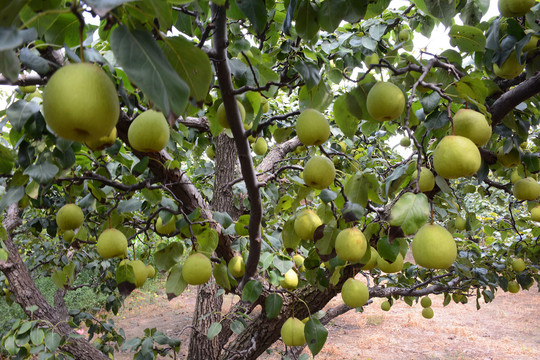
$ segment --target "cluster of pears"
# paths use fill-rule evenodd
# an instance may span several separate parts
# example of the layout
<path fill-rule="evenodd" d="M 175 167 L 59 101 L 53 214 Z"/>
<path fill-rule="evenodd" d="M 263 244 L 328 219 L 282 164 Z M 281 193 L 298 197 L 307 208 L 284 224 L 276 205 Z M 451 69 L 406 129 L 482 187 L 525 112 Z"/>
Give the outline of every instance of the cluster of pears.
<path fill-rule="evenodd" d="M 422 298 L 420 302 L 423 309 L 422 312 L 422 316 L 427 319 L 429 319 L 433 318 L 434 314 L 434 312 L 432 308 L 431 309 L 432 301 L 428 296 L 426 296 Z"/>
<path fill-rule="evenodd" d="M 118 267 L 119 269 L 124 266 L 130 266 L 133 270 L 135 283 L 134 284 L 137 289 L 143 286 L 147 279 L 154 277 L 156 273 L 154 268 L 151 264 L 146 265 L 143 261 L 138 259 L 132 260 L 128 260 L 124 259 L 119 263 Z"/>
<path fill-rule="evenodd" d="M 325 116 L 316 109 L 309 108 L 302 111 L 297 120 L 296 127 L 296 132 L 299 139 L 305 146 L 318 146 L 327 141 L 331 134 L 329 123 Z M 304 182 L 309 186 L 321 190 L 333 184 L 335 178 L 336 172 L 333 162 L 325 156 L 312 156 L 304 166 L 303 176 Z"/>
<path fill-rule="evenodd" d="M 84 221 L 84 215 L 81 208 L 75 204 L 70 203 L 63 206 L 58 212 L 56 216 L 56 222 L 59 229 L 63 234 L 64 241 L 71 242 L 75 236 L 75 230 L 81 227 Z"/>

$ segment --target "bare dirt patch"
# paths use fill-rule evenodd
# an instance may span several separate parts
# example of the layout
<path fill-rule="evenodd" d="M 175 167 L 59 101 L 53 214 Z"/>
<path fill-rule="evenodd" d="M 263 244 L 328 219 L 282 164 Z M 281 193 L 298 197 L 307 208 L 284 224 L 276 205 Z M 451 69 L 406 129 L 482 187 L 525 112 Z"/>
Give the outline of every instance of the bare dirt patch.
<path fill-rule="evenodd" d="M 379 306 L 383 299 L 374 299 L 373 303 L 365 308 L 363 313 L 350 311 L 327 325 L 329 333 L 327 343 L 317 359 L 326 360 L 334 359 L 351 360 L 363 359 L 376 360 L 390 359 L 449 360 L 473 359 L 484 360 L 523 360 L 540 359 L 540 294 L 533 290 L 516 294 L 498 293 L 493 303 L 487 304 L 481 302 L 482 308 L 477 311 L 474 301 L 464 305 L 452 303 L 446 307 L 442 307 L 443 297 L 431 295 L 435 317 L 429 320 L 422 318 L 420 303 L 411 307 L 400 301 L 395 303 L 389 312 L 382 311 Z M 164 293 L 154 294 L 136 291 L 126 300 L 126 305 L 115 321 L 118 327 L 123 327 L 128 338 L 144 335 L 144 329 L 154 327 L 172 337 L 178 337 L 182 340 L 181 360 L 186 357 L 190 330 L 181 331 L 192 322 L 192 312 L 195 305 L 196 289 L 190 286 L 181 296 L 168 302 Z M 284 350 L 284 345 L 277 341 L 271 354 L 264 354 L 260 359 L 281 359 L 277 352 Z M 115 355 L 115 359 L 132 359 L 133 353 L 122 352 Z M 328 306 L 332 307 L 340 304 L 341 300 L 338 295 Z M 224 308 L 228 308 L 232 301 L 228 297 L 224 302 Z"/>

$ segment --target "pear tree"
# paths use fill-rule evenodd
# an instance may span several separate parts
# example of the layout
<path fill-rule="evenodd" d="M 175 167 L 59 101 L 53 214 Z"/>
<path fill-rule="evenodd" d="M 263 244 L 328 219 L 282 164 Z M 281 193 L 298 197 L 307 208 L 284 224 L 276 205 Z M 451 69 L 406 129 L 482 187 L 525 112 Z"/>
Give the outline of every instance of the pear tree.
<path fill-rule="evenodd" d="M 0 357 L 24 358 L 37 353 L 44 357 L 107 360 L 123 348 L 142 358 L 154 358 L 156 354 L 176 356 L 181 349 L 192 359 L 257 359 L 271 347 L 284 358 L 297 358 L 306 346 L 315 357 L 329 341 L 326 325 L 352 309 L 371 306 L 373 297 L 384 299 L 380 311 L 390 311 L 395 302 L 420 303 L 425 319 L 434 317 L 432 302 L 475 303 L 486 308 L 499 293 L 538 289 L 540 256 L 540 180 L 540 108 L 540 3 L 530 0 L 446 1 L 288 0 L 284 1 L 194 0 L 190 1 L 58 0 L 54 1 L 10 1 L 0 9 L 0 84 L 9 87 L 0 110 L 0 278 L 2 302 L 18 304 L 26 315 L 0 330 Z M 130 294 L 150 282 L 160 283 L 168 300 L 178 297 L 190 286 L 197 290 L 188 344 L 155 328 L 131 339 L 107 317 L 117 314 Z M 104 299 L 100 310 L 87 306 L 68 310 L 69 293 L 86 286 Z M 39 276 L 55 287 L 54 302 L 49 302 L 34 282 Z M 442 40 L 448 40 L 443 49 L 430 47 L 423 38 Z M 222 312 L 224 297 L 235 299 L 228 312 Z M 81 325 L 88 329 L 88 336 L 74 333 Z M 91 274 L 92 282 L 82 283 L 82 274 Z M 341 293 L 343 302 L 330 302 Z"/>

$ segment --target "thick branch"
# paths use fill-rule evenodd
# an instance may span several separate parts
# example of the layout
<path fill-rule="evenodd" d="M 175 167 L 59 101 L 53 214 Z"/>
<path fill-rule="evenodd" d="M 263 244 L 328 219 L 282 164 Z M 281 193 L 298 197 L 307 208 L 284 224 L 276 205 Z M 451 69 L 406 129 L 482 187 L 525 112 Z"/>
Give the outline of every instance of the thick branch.
<path fill-rule="evenodd" d="M 213 47 L 215 54 L 214 65 L 225 108 L 226 115 L 233 134 L 241 167 L 241 171 L 245 182 L 250 203 L 251 209 L 250 219 L 248 228 L 249 232 L 250 244 L 249 255 L 246 264 L 244 277 L 239 284 L 239 289 L 256 274 L 261 248 L 261 237 L 260 226 L 262 219 L 262 203 L 260 193 L 251 155 L 248 141 L 244 134 L 243 124 L 235 98 L 230 69 L 227 57 L 227 25 L 226 8 L 218 6 L 212 2 L 212 12 L 215 17 L 215 33 L 213 39 Z"/>
<path fill-rule="evenodd" d="M 199 117 L 201 118 L 195 117 L 181 117 L 176 120 L 181 124 L 182 124 L 189 128 L 193 128 L 196 129 L 201 132 L 209 132 L 210 130 L 210 125 L 209 120 L 205 117 Z"/>
<path fill-rule="evenodd" d="M 507 114 L 523 101 L 539 93 L 540 93 L 540 72 L 538 72 L 533 76 L 505 93 L 493 103 L 489 110 L 492 115 L 492 126 L 497 125 L 504 117 Z"/>

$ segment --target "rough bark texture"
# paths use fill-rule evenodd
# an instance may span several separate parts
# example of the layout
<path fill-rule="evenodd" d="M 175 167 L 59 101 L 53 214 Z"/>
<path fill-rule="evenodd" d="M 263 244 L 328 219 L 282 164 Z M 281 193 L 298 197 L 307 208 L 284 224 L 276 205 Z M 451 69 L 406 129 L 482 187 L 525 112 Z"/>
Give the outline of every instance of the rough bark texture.
<path fill-rule="evenodd" d="M 211 205 L 214 211 L 228 212 L 233 218 L 237 218 L 240 214 L 234 205 L 234 198 L 231 184 L 234 179 L 237 156 L 234 140 L 230 138 L 223 132 L 217 137 L 216 148 L 215 167 L 214 190 Z"/>
<path fill-rule="evenodd" d="M 71 335 L 76 335 L 73 329 L 67 324 L 66 319 L 61 316 L 46 300 L 34 282 L 28 269 L 19 254 L 11 234 L 13 230 L 20 225 L 20 221 L 17 204 L 14 204 L 9 207 L 7 216 L 3 224 L 7 232 L 7 237 L 4 241 L 9 256 L 7 261 L 0 261 L 0 270 L 4 273 L 10 284 L 10 289 L 14 296 L 17 302 L 29 317 L 42 320 L 53 325 L 57 333 L 64 337 Z M 109 358 L 98 350 L 84 338 L 70 338 L 61 349 L 71 354 L 77 359 L 85 360 L 89 359 L 106 360 Z M 37 310 L 31 313 L 26 309 L 33 306 L 37 306 Z"/>

